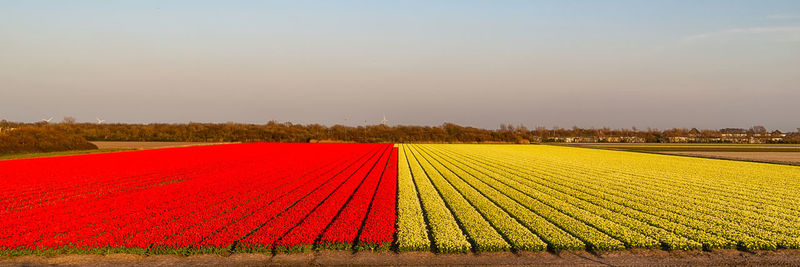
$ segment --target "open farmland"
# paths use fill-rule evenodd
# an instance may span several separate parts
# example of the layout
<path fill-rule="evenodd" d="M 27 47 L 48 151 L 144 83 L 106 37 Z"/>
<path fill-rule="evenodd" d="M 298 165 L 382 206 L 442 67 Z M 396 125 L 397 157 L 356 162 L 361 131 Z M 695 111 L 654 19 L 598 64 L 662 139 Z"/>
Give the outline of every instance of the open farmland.
<path fill-rule="evenodd" d="M 396 149 L 390 144 L 297 144 L 253 143 L 153 150 L 32 159 L 0 161 L 3 183 L 0 183 L 0 251 L 6 255 L 79 253 L 187 254 L 238 251 L 255 251 L 262 252 L 306 250 L 315 247 L 382 249 L 391 244 L 395 227 Z"/>
<path fill-rule="evenodd" d="M 800 167 L 790 166 L 555 146 L 475 145 L 403 145 L 400 150 L 399 181 L 398 246 L 400 250 L 433 250 L 441 252 L 526 250 L 617 250 L 635 248 L 662 248 L 670 250 L 729 249 L 754 250 L 772 250 L 780 248 L 800 248 Z"/>
<path fill-rule="evenodd" d="M 159 254 L 196 255 L 183 259 L 198 264 L 416 264 L 650 264 L 668 262 L 687 264 L 796 263 L 800 239 L 800 167 L 607 150 L 543 145 L 459 145 L 315 144 L 252 143 L 190 147 L 2 161 L 0 167 L 4 183 L 0 184 L 0 228 L 0 255 L 12 256 L 7 263 L 31 264 L 70 263 L 91 264 L 115 261 L 133 264 L 155 261 L 182 262 Z M 102 254 L 107 256 L 81 256 L 64 254 Z M 30 255 L 54 256 L 37 258 Z"/>

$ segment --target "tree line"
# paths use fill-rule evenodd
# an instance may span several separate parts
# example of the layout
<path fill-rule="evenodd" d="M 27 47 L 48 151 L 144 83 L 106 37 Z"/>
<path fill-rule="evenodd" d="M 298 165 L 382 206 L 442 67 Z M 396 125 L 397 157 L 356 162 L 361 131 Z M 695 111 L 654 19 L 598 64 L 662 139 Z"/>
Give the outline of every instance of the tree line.
<path fill-rule="evenodd" d="M 155 123 L 149 124 L 113 124 L 75 123 L 73 119 L 60 123 L 24 123 L 10 122 L 3 120 L 0 124 L 0 129 L 28 127 L 52 130 L 68 136 L 79 136 L 90 141 L 131 141 L 216 142 L 365 142 L 369 143 L 382 142 L 481 143 L 519 143 L 542 142 L 561 142 L 567 137 L 598 137 L 598 140 L 614 140 L 599 137 L 628 137 L 621 142 L 631 141 L 644 142 L 669 142 L 669 137 L 682 136 L 718 137 L 731 129 L 704 130 L 676 128 L 664 130 L 652 129 L 639 129 L 581 128 L 539 127 L 529 129 L 521 125 L 501 124 L 499 129 L 490 130 L 447 123 L 437 126 L 392 126 L 380 125 L 354 126 L 310 124 L 306 125 L 272 121 L 265 124 L 219 123 L 198 123 L 176 124 Z M 791 143 L 800 143 L 800 135 L 791 132 L 780 142 Z M 756 126 L 749 129 L 734 129 L 745 133 L 766 132 L 762 126 Z"/>
<path fill-rule="evenodd" d="M 89 142 L 82 136 L 52 127 L 45 127 L 26 125 L 22 125 L 15 127 L 3 127 L 0 124 L 0 155 L 7 154 L 50 152 L 74 150 L 86 150 L 97 149 L 97 146 Z"/>

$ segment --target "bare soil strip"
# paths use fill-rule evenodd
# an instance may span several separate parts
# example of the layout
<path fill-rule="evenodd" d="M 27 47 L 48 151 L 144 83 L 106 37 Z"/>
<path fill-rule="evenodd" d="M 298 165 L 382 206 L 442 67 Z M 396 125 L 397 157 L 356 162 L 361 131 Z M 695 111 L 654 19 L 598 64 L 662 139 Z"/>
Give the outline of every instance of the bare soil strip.
<path fill-rule="evenodd" d="M 731 143 L 555 143 L 564 145 L 583 146 L 608 147 L 610 146 L 619 147 L 631 146 L 636 147 L 740 147 L 744 148 L 749 147 L 780 147 L 795 148 L 800 147 L 800 144 L 753 144 Z"/>
<path fill-rule="evenodd" d="M 146 256 L 127 254 L 95 255 L 60 255 L 51 257 L 39 256 L 24 256 L 0 259 L 0 266 L 39 266 L 48 265 L 71 266 L 170 266 L 253 266 L 276 265 L 338 265 L 361 266 L 481 266 L 486 265 L 499 266 L 553 266 L 602 266 L 681 265 L 685 266 L 708 265 L 722 266 L 733 265 L 742 265 L 757 266 L 772 265 L 795 266 L 800 265 L 800 250 L 786 250 L 747 252 L 735 250 L 695 251 L 671 251 L 638 249 L 634 250 L 592 253 L 584 251 L 564 251 L 556 253 L 546 252 L 522 252 L 518 253 L 500 252 L 473 254 L 436 254 L 428 252 L 407 252 L 403 253 L 381 252 L 318 251 L 314 252 L 270 255 L 271 254 L 234 254 L 227 256 L 209 254 L 188 256 L 170 255 L 156 255 Z"/>
<path fill-rule="evenodd" d="M 629 151 L 648 152 L 743 152 L 800 152 L 800 144 L 737 144 L 715 143 L 559 143 L 550 145 L 572 146 L 579 147 Z"/>
<path fill-rule="evenodd" d="M 678 151 L 676 152 L 662 152 L 660 153 L 690 156 L 695 156 L 713 158 L 727 159 L 751 161 L 766 162 L 797 165 L 800 165 L 800 152 L 720 152 Z"/>

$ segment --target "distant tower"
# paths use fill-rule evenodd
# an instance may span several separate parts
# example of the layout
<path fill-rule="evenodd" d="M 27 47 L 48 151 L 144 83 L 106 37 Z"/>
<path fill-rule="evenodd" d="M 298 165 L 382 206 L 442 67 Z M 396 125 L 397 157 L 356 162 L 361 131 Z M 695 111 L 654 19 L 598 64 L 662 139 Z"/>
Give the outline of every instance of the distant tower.
<path fill-rule="evenodd" d="M 383 125 L 387 125 L 388 119 L 387 121 L 386 117 L 384 113 L 383 118 L 381 121 L 382 126 Z"/>

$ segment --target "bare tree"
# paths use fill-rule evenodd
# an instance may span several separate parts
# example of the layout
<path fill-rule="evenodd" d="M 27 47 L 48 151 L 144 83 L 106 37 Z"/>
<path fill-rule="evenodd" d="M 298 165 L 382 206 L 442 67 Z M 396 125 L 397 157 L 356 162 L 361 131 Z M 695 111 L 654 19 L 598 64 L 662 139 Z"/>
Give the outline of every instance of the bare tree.
<path fill-rule="evenodd" d="M 65 116 L 63 119 L 63 123 L 68 124 L 72 124 L 76 123 L 76 119 L 73 117 L 69 116 Z"/>
<path fill-rule="evenodd" d="M 759 126 L 754 126 L 749 129 L 754 133 L 761 134 L 768 132 L 764 126 L 757 125 Z"/>

